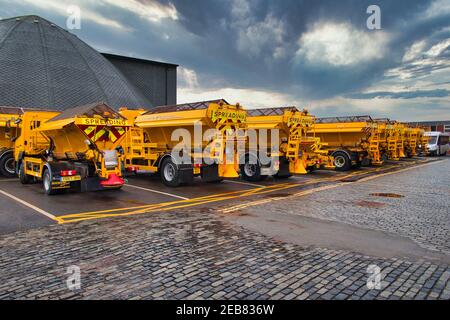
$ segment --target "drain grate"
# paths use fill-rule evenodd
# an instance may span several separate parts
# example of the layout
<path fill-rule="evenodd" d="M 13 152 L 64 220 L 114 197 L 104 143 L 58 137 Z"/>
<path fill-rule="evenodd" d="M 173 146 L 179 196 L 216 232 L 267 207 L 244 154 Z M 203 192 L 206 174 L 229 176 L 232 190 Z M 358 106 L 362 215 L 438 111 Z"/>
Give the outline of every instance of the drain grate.
<path fill-rule="evenodd" d="M 404 198 L 404 196 L 399 194 L 391 193 L 371 193 L 370 196 L 382 197 L 395 198 Z"/>

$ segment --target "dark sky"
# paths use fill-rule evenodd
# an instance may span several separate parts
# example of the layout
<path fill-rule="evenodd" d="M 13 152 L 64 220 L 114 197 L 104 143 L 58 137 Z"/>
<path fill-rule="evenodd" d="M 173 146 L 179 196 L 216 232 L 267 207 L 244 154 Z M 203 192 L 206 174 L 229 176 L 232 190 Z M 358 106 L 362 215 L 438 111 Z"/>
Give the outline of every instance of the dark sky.
<path fill-rule="evenodd" d="M 81 29 L 69 30 L 100 51 L 158 60 L 179 64 L 178 81 L 178 102 L 184 102 L 220 98 L 252 107 L 295 105 L 308 108 L 317 116 L 368 114 L 402 120 L 425 120 L 450 119 L 450 0 L 392 0 L 388 1 L 362 0 L 327 0 L 321 1 L 303 0 L 160 0 L 99 0 L 95 1 L 37 0 L 8 1 L 0 0 L 0 17 L 8 17 L 27 14 L 37 14 L 66 28 L 69 5 L 74 3 L 80 8 Z M 381 11 L 381 30 L 368 30 L 366 22 L 370 15 L 366 11 L 369 5 L 378 5 Z"/>

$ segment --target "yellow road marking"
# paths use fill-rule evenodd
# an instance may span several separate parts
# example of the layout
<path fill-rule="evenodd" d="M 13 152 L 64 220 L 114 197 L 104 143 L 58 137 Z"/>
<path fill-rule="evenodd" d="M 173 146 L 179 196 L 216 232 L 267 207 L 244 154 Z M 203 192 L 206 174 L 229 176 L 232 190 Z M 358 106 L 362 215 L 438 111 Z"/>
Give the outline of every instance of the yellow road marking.
<path fill-rule="evenodd" d="M 269 199 L 265 199 L 257 201 L 250 202 L 243 204 L 224 209 L 218 210 L 219 212 L 224 213 L 228 213 L 232 212 L 252 206 L 254 206 L 269 203 L 273 201 L 276 201 L 288 198 L 302 196 L 310 194 L 317 192 L 335 188 L 342 185 L 349 184 L 349 182 L 343 182 L 345 183 L 341 183 L 330 185 L 324 186 L 303 191 L 290 195 L 286 197 L 276 197 Z"/>
<path fill-rule="evenodd" d="M 361 182 L 368 181 L 373 179 L 382 177 L 388 175 L 396 173 L 399 173 L 407 171 L 420 167 L 422 167 L 435 164 L 441 162 L 439 161 L 431 161 L 426 163 L 411 167 L 409 167 L 391 172 L 384 173 L 374 176 L 363 178 L 357 181 L 357 182 Z M 401 167 L 399 166 L 398 166 L 396 167 Z"/>
<path fill-rule="evenodd" d="M 303 191 L 290 195 L 286 197 L 276 197 L 269 199 L 260 200 L 249 202 L 231 207 L 219 210 L 218 211 L 222 213 L 228 213 L 250 207 L 268 203 L 273 201 L 284 200 L 288 198 L 292 198 L 299 197 L 322 191 L 336 188 L 345 185 L 359 183 L 379 178 L 385 176 L 389 175 L 403 172 L 411 170 L 419 167 L 423 167 L 429 165 L 437 163 L 437 161 L 427 162 L 427 163 L 394 171 L 380 174 L 359 179 L 353 182 L 344 182 L 326 186 L 319 187 Z M 389 168 L 389 169 L 401 166 L 397 165 Z M 340 178 L 339 181 L 346 178 Z M 379 171 L 378 169 L 373 171 Z"/>
<path fill-rule="evenodd" d="M 157 203 L 158 204 L 151 204 L 132 207 L 120 208 L 108 209 L 96 211 L 84 212 L 64 215 L 64 217 L 79 216 L 77 215 L 86 214 L 91 214 L 106 213 L 124 211 L 134 209 L 140 209 L 150 207 L 152 207 L 156 205 L 163 205 L 161 206 L 169 205 L 181 202 L 177 200 L 177 201 Z M 220 197 L 234 194 L 246 191 L 247 190 L 235 190 L 237 191 L 232 191 L 218 194 L 214 194 L 200 197 L 193 198 L 185 201 L 195 201 L 216 197 Z M 285 184 L 280 184 L 278 185 L 271 186 L 274 187 L 279 186 Z M 256 188 L 257 191 L 260 188 Z M 250 189 L 253 190 L 255 189 Z"/>
<path fill-rule="evenodd" d="M 64 223 L 106 217 L 125 216 L 140 213 L 156 211 L 164 211 L 194 206 L 207 203 L 215 202 L 247 196 L 254 194 L 263 194 L 297 186 L 297 184 L 281 184 L 283 185 L 278 185 L 261 188 L 256 188 L 244 191 L 241 190 L 227 193 L 196 198 L 185 200 L 174 201 L 131 208 L 126 208 L 97 211 L 65 215 L 56 217 L 59 223 Z M 132 209 L 136 209 L 136 210 L 123 213 L 110 213 L 113 212 L 129 210 Z M 234 195 L 239 192 L 241 194 Z"/>
<path fill-rule="evenodd" d="M 344 179 L 362 173 L 358 172 L 342 176 L 317 180 L 313 179 L 302 183 L 286 183 L 268 186 L 259 187 L 248 190 L 243 190 L 228 192 L 220 194 L 216 194 L 185 200 L 146 205 L 134 207 L 114 209 L 110 209 L 98 211 L 87 212 L 58 216 L 57 218 L 60 223 L 64 223 L 108 217 L 126 216 L 140 213 L 158 211 L 164 211 L 195 206 L 208 203 L 234 199 L 244 197 L 251 195 L 259 195 L 268 193 L 311 184 Z M 135 210 L 123 213 L 117 213 L 125 210 Z"/>
<path fill-rule="evenodd" d="M 354 172 L 346 175 L 320 179 L 311 179 L 308 181 L 300 183 L 286 183 L 267 186 L 263 186 L 247 190 L 239 190 L 199 197 L 190 199 L 159 203 L 133 207 L 124 208 L 108 209 L 104 210 L 63 215 L 54 218 L 60 223 L 68 223 L 80 221 L 110 217 L 120 217 L 158 211 L 166 211 L 195 206 L 203 204 L 235 199 L 252 195 L 259 195 L 311 184 L 318 183 L 338 181 L 359 175 L 363 176 L 372 172 L 377 172 L 381 170 L 388 170 L 394 168 L 401 167 L 401 165 L 394 165 L 387 168 L 383 167 L 368 170 L 360 172 Z M 343 182 L 336 184 L 315 188 L 303 191 L 288 197 L 297 196 L 301 196 L 324 190 L 335 188 L 342 185 L 348 184 L 350 182 Z M 351 183 L 366 181 L 371 179 L 412 169 L 432 163 L 427 163 L 395 171 L 359 179 L 360 180 Z M 227 212 L 231 212 L 233 208 L 240 207 L 237 210 L 241 208 L 254 205 L 262 201 L 265 203 L 279 199 L 286 199 L 286 197 L 276 197 L 274 198 L 255 201 L 225 209 Z"/>

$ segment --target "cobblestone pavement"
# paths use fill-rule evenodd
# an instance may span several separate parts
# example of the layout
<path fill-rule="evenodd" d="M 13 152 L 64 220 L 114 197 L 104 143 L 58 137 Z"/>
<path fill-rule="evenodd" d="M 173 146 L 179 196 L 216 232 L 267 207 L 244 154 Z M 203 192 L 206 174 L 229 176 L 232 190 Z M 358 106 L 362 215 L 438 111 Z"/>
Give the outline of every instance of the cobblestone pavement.
<path fill-rule="evenodd" d="M 450 299 L 450 266 L 444 263 L 402 258 L 378 258 L 345 250 L 293 245 L 238 226 L 211 209 L 192 208 L 187 211 L 151 213 L 125 218 L 103 219 L 63 225 L 56 225 L 0 236 L 0 299 L 250 299 Z M 263 210 L 259 207 L 249 208 L 239 213 L 244 215 L 253 210 L 288 211 L 372 227 L 408 236 L 424 246 L 447 253 L 449 223 L 448 200 L 448 188 L 450 160 L 426 167 L 351 185 L 299 198 L 265 204 Z M 79 266 L 81 271 L 81 289 L 69 290 L 66 283 L 70 275 L 66 272 L 70 266 Z M 366 283 L 376 274 L 367 271 L 372 264 L 381 268 L 381 288 L 369 290 Z M 386 198 L 368 195 L 381 192 L 399 194 L 405 198 Z"/>
<path fill-rule="evenodd" d="M 450 158 L 438 163 L 408 171 L 378 178 L 370 181 L 347 185 L 306 196 L 298 199 L 294 198 L 279 202 L 272 202 L 264 209 L 272 211 L 296 215 L 308 216 L 342 222 L 354 225 L 383 231 L 404 236 L 412 240 L 422 247 L 450 255 Z"/>
<path fill-rule="evenodd" d="M 274 240 L 259 234 L 241 229 L 218 218 L 213 212 L 192 212 L 110 219 L 59 226 L 52 226 L 0 237 L 0 299 L 78 299 L 163 299 L 167 298 L 208 299 L 389 299 L 450 299 L 450 267 L 446 265 L 436 265 L 425 261 L 413 263 L 396 259 L 373 258 L 349 252 L 322 248 L 304 248 Z M 371 263 L 379 266 L 383 277 L 381 290 L 368 290 L 366 285 L 369 275 L 366 270 Z M 81 289 L 73 291 L 67 289 L 67 267 L 77 265 L 81 270 Z"/>

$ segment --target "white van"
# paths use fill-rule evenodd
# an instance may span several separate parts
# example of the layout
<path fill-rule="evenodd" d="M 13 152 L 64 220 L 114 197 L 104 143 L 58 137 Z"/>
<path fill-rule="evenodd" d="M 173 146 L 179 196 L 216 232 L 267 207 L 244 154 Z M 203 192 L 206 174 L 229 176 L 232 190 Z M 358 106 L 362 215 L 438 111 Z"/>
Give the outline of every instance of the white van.
<path fill-rule="evenodd" d="M 436 132 L 432 131 L 434 132 L 425 132 L 424 135 L 428 137 L 428 148 L 431 156 L 432 155 L 438 155 L 436 156 L 446 155 L 450 150 L 450 134 L 448 133 Z"/>

